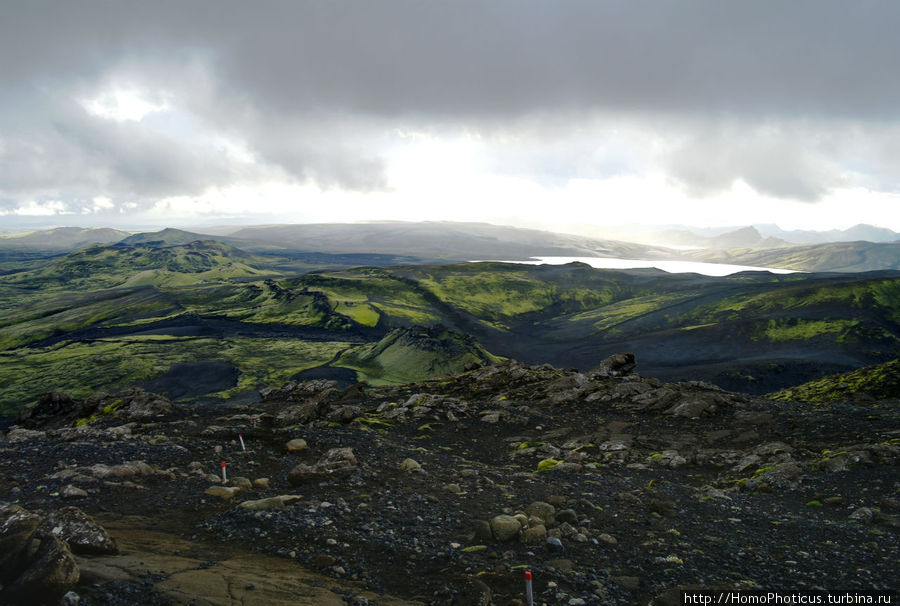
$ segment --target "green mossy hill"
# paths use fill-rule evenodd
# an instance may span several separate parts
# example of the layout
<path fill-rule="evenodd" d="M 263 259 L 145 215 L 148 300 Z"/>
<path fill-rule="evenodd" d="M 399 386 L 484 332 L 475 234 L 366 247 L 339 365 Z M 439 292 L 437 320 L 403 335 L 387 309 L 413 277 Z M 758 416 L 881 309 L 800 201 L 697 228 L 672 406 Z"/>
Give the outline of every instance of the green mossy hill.
<path fill-rule="evenodd" d="M 750 266 L 773 267 L 815 272 L 861 272 L 890 269 L 900 269 L 900 242 L 878 243 L 859 241 L 857 242 L 839 242 L 762 250 L 750 249 L 706 250 L 684 253 L 684 257 L 700 261 L 741 264 Z"/>
<path fill-rule="evenodd" d="M 361 346 L 345 353 L 332 365 L 356 370 L 361 379 L 374 383 L 401 383 L 424 380 L 443 375 L 461 373 L 467 365 L 492 363 L 499 360 L 468 335 L 438 325 L 431 327 L 413 327 L 393 330 L 376 343 Z"/>
<path fill-rule="evenodd" d="M 95 246 L 69 254 L 39 269 L 0 277 L 0 285 L 15 286 L 26 289 L 57 289 L 79 290 L 148 285 L 161 286 L 177 286 L 226 281 L 238 278 L 256 277 L 273 274 L 260 267 L 271 260 L 246 252 L 229 245 L 213 241 L 197 241 L 173 246 L 142 245 L 138 246 Z"/>
<path fill-rule="evenodd" d="M 882 364 L 870 366 L 849 372 L 830 376 L 771 394 L 771 398 L 784 401 L 823 402 L 881 400 L 900 398 L 900 360 L 893 360 Z"/>

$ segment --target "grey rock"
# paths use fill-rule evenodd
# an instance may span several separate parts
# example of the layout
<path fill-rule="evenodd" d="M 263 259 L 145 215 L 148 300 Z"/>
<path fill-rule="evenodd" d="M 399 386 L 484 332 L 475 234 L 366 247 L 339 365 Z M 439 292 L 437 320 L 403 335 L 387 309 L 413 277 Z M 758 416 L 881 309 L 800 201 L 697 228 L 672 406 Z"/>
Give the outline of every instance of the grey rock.
<path fill-rule="evenodd" d="M 298 464 L 288 475 L 288 480 L 293 484 L 299 484 L 311 481 L 318 481 L 334 477 L 343 477 L 350 474 L 358 467 L 358 463 L 351 447 L 329 449 L 314 465 Z"/>
<path fill-rule="evenodd" d="M 245 509 L 253 511 L 266 510 L 285 510 L 290 505 L 303 499 L 301 495 L 281 495 L 257 500 L 243 501 L 239 506 Z"/>
<path fill-rule="evenodd" d="M 305 439 L 300 438 L 296 438 L 291 440 L 286 443 L 285 447 L 288 452 L 295 452 L 305 450 L 307 447 L 307 443 Z"/>
<path fill-rule="evenodd" d="M 66 543 L 54 537 L 48 537 L 41 540 L 34 557 L 28 562 L 27 567 L 7 589 L 14 598 L 27 599 L 29 603 L 55 603 L 73 586 L 77 583 L 80 577 L 80 572 L 73 555 Z"/>
<path fill-rule="evenodd" d="M 539 544 L 545 541 L 547 534 L 547 528 L 542 524 L 537 524 L 539 525 L 532 526 L 524 530 L 521 537 L 521 542 L 525 544 Z"/>
<path fill-rule="evenodd" d="M 543 521 L 548 528 L 555 525 L 555 518 L 556 508 L 548 503 L 541 501 L 535 501 L 528 506 L 525 511 L 530 516 L 534 516 Z"/>
<path fill-rule="evenodd" d="M 502 542 L 511 540 L 517 537 L 521 529 L 521 525 L 518 519 L 512 516 L 506 515 L 497 515 L 490 521 L 490 525 L 493 536 L 496 540 Z"/>
<path fill-rule="evenodd" d="M 545 542 L 547 546 L 550 551 L 560 552 L 564 550 L 563 542 L 558 538 L 554 537 L 548 537 Z"/>
<path fill-rule="evenodd" d="M 590 379 L 621 376 L 630 373 L 636 366 L 636 362 L 634 353 L 628 352 L 613 355 L 603 360 L 585 374 Z"/>
<path fill-rule="evenodd" d="M 40 517 L 18 505 L 10 504 L 0 507 L 0 583 L 6 584 L 14 578 L 14 574 L 19 566 L 20 558 L 26 549 L 33 533 L 42 521 Z"/>
<path fill-rule="evenodd" d="M 871 508 L 867 507 L 862 507 L 857 509 L 852 513 L 850 514 L 849 518 L 864 524 L 868 524 L 872 522 L 874 518 L 874 512 Z"/>
<path fill-rule="evenodd" d="M 87 491 L 75 486 L 68 484 L 62 490 L 60 494 L 64 498 L 70 499 L 75 498 L 83 498 L 88 496 Z"/>
<path fill-rule="evenodd" d="M 43 537 L 52 537 L 66 542 L 72 551 L 79 554 L 117 554 L 118 550 L 116 543 L 106 530 L 91 517 L 76 507 L 64 507 L 47 515 L 36 531 L 37 535 Z"/>

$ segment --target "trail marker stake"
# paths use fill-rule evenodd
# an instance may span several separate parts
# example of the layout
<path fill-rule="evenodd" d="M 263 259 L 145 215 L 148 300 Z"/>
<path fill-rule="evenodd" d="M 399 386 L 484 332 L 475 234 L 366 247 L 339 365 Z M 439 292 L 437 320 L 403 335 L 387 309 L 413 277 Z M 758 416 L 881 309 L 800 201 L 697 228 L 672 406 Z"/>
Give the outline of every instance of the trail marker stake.
<path fill-rule="evenodd" d="M 529 571 L 525 571 L 524 575 L 525 577 L 526 601 L 527 606 L 533 606 L 534 604 L 533 600 L 532 581 L 532 573 Z"/>
<path fill-rule="evenodd" d="M 227 483 L 226 466 L 226 462 L 222 460 L 221 465 L 222 473 L 222 477 L 223 483 Z"/>
<path fill-rule="evenodd" d="M 241 434 L 239 434 L 239 438 L 242 449 L 244 451 L 246 450 L 244 442 Z"/>

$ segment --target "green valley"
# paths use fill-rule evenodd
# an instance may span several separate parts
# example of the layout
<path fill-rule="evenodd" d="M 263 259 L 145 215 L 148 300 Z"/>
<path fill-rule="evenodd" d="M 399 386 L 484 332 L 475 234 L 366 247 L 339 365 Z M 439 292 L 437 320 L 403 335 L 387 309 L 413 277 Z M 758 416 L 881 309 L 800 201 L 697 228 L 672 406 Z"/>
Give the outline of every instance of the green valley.
<path fill-rule="evenodd" d="M 397 384 L 457 371 L 472 362 L 486 363 L 501 357 L 586 369 L 600 359 L 618 351 L 635 351 L 641 372 L 665 379 L 700 378 L 728 387 L 762 394 L 830 374 L 892 359 L 900 355 L 900 272 L 774 275 L 763 271 L 717 278 L 652 270 L 601 270 L 577 263 L 559 266 L 510 264 L 496 262 L 344 268 L 288 275 L 281 258 L 244 251 L 226 243 L 205 241 L 171 244 L 148 241 L 132 245 L 94 246 L 47 260 L 44 265 L 0 277 L 0 407 L 9 413 L 46 391 L 63 388 L 77 393 L 135 385 L 152 385 L 164 393 L 173 369 L 194 369 L 198 386 L 177 388 L 182 398 L 203 400 L 234 395 L 306 373 L 338 372 L 347 380 Z M 204 374 L 226 373 L 230 378 L 206 381 Z"/>

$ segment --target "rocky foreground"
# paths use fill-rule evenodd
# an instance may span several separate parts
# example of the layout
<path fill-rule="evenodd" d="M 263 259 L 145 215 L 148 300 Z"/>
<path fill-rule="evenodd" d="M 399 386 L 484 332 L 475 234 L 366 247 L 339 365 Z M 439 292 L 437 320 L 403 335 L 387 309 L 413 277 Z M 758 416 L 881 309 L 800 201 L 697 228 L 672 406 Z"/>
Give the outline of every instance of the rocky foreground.
<path fill-rule="evenodd" d="M 677 588 L 756 588 L 774 590 L 883 590 L 895 588 L 900 551 L 900 412 L 896 401 L 808 406 L 727 393 L 707 383 L 664 383 L 632 373 L 633 357 L 623 353 L 584 373 L 504 362 L 443 379 L 388 388 L 358 385 L 342 390 L 330 381 L 311 381 L 263 391 L 258 404 L 191 408 L 136 389 L 79 400 L 54 392 L 28 408 L 0 442 L 0 602 L 30 604 L 521 604 L 523 570 L 532 570 L 537 604 L 677 604 Z"/>

